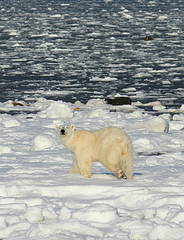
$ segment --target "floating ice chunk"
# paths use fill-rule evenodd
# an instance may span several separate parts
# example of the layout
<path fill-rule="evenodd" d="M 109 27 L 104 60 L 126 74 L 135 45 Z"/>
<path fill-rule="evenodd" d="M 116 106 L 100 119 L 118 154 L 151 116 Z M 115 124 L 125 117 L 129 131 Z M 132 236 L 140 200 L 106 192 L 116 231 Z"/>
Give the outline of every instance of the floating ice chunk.
<path fill-rule="evenodd" d="M 153 109 L 154 110 L 158 111 L 162 111 L 166 109 L 166 107 L 162 105 L 156 105 L 158 106 L 154 106 Z"/>
<path fill-rule="evenodd" d="M 9 30 L 9 35 L 11 36 L 15 36 L 20 35 L 19 31 L 12 29 L 13 30 Z"/>
<path fill-rule="evenodd" d="M 168 19 L 168 17 L 163 15 L 161 16 L 160 16 L 156 19 L 160 21 L 167 19 Z"/>
<path fill-rule="evenodd" d="M 43 213 L 41 207 L 37 206 L 33 207 L 28 208 L 24 216 L 25 216 L 26 219 L 31 223 L 35 223 L 42 222 L 43 220 Z"/>
<path fill-rule="evenodd" d="M 161 105 L 161 102 L 159 101 L 153 101 L 155 102 L 151 102 L 143 104 L 141 105 L 145 106 L 156 106 Z"/>
<path fill-rule="evenodd" d="M 66 103 L 60 102 L 55 102 L 51 103 L 51 107 L 50 105 L 46 110 L 46 116 L 50 118 L 71 118 L 73 115 L 73 111 L 68 107 Z"/>
<path fill-rule="evenodd" d="M 177 114 L 173 115 L 173 120 L 180 121 L 184 120 L 184 114 Z"/>
<path fill-rule="evenodd" d="M 34 149 L 38 151 L 46 149 L 51 148 L 55 145 L 55 142 L 53 138 L 47 135 L 39 135 L 35 137 L 34 142 Z"/>
<path fill-rule="evenodd" d="M 184 112 L 184 104 L 182 104 L 179 110 L 179 112 Z"/>
<path fill-rule="evenodd" d="M 62 18 L 64 17 L 60 14 L 56 14 L 51 16 L 53 18 Z"/>
<path fill-rule="evenodd" d="M 146 96 L 146 94 L 142 91 L 136 91 L 138 92 L 134 92 L 136 93 L 136 97 L 139 98 L 145 98 Z"/>
<path fill-rule="evenodd" d="M 133 18 L 131 15 L 124 12 L 125 13 L 122 13 L 124 17 L 129 19 Z"/>
<path fill-rule="evenodd" d="M 118 12 L 121 14 L 126 18 L 131 19 L 129 18 L 133 18 L 129 13 L 129 11 L 125 8 L 122 6 L 121 8 L 122 12 Z"/>
<path fill-rule="evenodd" d="M 144 72 L 140 72 L 136 74 L 132 77 L 137 78 L 143 78 L 154 77 L 149 73 Z"/>
<path fill-rule="evenodd" d="M 52 38 L 57 38 L 59 36 L 56 34 L 51 34 L 47 37 Z"/>
<path fill-rule="evenodd" d="M 73 213 L 72 217 L 80 220 L 81 221 L 89 221 L 101 223 L 107 223 L 112 221 L 118 218 L 118 214 L 116 208 L 112 207 L 111 205 L 103 204 L 96 204 L 92 205 L 94 206 L 86 207 L 77 211 Z"/>
<path fill-rule="evenodd" d="M 165 85 L 166 84 L 171 84 L 171 81 L 167 80 L 165 80 L 161 82 Z"/>
<path fill-rule="evenodd" d="M 89 80 L 91 81 L 95 81 L 100 82 L 100 81 L 105 82 L 117 81 L 118 79 L 114 77 L 113 78 L 111 77 L 100 78 L 98 77 L 93 77 Z"/>
<path fill-rule="evenodd" d="M 10 68 L 12 66 L 5 64 L 1 65 L 0 64 L 0 68 L 3 68 L 1 69 L 6 68 Z"/>
<path fill-rule="evenodd" d="M 3 121 L 4 126 L 8 128 L 11 127 L 15 127 L 20 126 L 20 123 L 16 120 L 13 119 L 9 120 Z"/>
<path fill-rule="evenodd" d="M 132 87 L 128 87 L 130 88 L 125 88 L 123 89 L 124 91 L 133 92 L 131 91 L 135 92 L 136 90 L 136 88 Z"/>

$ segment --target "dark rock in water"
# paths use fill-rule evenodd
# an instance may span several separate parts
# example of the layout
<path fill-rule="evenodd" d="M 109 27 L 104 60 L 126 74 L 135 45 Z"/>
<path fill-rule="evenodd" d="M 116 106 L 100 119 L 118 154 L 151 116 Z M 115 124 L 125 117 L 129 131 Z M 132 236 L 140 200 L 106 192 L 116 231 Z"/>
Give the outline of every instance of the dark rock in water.
<path fill-rule="evenodd" d="M 148 35 L 143 39 L 146 41 L 148 41 L 153 40 L 152 36 Z"/>
<path fill-rule="evenodd" d="M 13 106 L 24 106 L 22 103 L 14 102 L 13 101 Z"/>
<path fill-rule="evenodd" d="M 113 98 L 107 98 L 104 100 L 108 103 L 106 104 L 117 105 L 126 105 L 126 104 L 130 105 L 131 103 L 131 99 L 128 97 L 114 97 L 116 98 L 111 99 Z"/>
<path fill-rule="evenodd" d="M 26 119 L 33 119 L 33 117 L 26 117 Z"/>

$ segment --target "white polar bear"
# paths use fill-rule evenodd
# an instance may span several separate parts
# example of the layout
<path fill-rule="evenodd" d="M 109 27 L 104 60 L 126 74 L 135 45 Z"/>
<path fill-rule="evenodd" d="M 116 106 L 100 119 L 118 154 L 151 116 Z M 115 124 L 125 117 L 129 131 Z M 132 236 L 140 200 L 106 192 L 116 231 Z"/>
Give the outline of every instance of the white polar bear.
<path fill-rule="evenodd" d="M 60 125 L 55 127 L 58 136 L 62 144 L 68 148 L 72 152 L 73 158 L 73 163 L 69 173 L 80 173 L 84 177 L 88 178 L 91 177 L 92 167 L 92 162 L 97 161 L 101 162 L 106 168 L 113 172 L 118 179 L 124 178 L 125 179 L 133 179 L 133 152 L 131 140 L 126 132 L 119 128 L 113 127 L 108 127 L 97 130 L 92 132 L 85 130 L 76 130 L 74 125 L 69 126 L 64 124 L 64 126 Z"/>

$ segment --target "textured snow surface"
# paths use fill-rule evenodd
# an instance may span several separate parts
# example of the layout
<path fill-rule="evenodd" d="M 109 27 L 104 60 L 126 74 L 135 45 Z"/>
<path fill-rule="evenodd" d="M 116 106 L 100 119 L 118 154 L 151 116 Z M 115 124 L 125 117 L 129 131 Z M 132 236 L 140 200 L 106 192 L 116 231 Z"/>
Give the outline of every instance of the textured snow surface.
<path fill-rule="evenodd" d="M 101 100 L 90 100 L 86 105 L 79 102 L 74 104 L 42 99 L 38 99 L 38 101 L 29 106 L 19 107 L 40 109 L 40 112 L 33 114 L 20 114 L 16 115 L 0 114 L 0 239 L 7 240 L 49 240 L 72 239 L 118 239 L 123 240 L 134 239 L 141 240 L 152 239 L 184 239 L 184 189 L 183 185 L 184 179 L 184 116 L 181 108 L 175 110 L 175 114 L 162 114 L 155 116 L 149 114 L 135 105 L 115 107 L 107 105 Z M 55 124 L 72 124 L 81 129 L 95 130 L 102 127 L 113 126 L 125 128 L 132 140 L 135 154 L 134 165 L 134 180 L 119 180 L 99 163 L 94 163 L 93 174 L 92 178 L 86 179 L 77 174 L 68 174 L 72 161 L 71 153 L 61 145 L 57 138 L 54 128 Z M 1 103 L 1 107 L 8 111 L 11 107 L 6 103 Z M 150 106 L 155 106 L 155 103 L 150 103 Z"/>

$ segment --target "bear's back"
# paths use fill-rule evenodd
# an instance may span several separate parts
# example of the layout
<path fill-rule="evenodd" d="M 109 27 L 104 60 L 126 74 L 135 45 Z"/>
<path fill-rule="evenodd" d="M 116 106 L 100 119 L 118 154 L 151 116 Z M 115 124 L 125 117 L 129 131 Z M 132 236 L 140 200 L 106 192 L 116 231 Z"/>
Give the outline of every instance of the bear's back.
<path fill-rule="evenodd" d="M 123 129 L 115 127 L 104 127 L 106 128 L 102 128 L 98 130 L 94 131 L 95 134 L 99 136 L 110 137 L 114 138 L 115 136 L 115 138 L 120 137 L 120 138 L 124 136 L 128 136 L 126 132 Z"/>
<path fill-rule="evenodd" d="M 96 141 L 103 143 L 107 145 L 107 144 L 111 144 L 116 141 L 120 142 L 122 141 L 124 142 L 126 138 L 127 143 L 128 142 L 130 142 L 130 139 L 127 133 L 123 130 L 119 128 L 115 127 L 106 127 L 95 131 L 94 132 L 96 139 Z"/>

